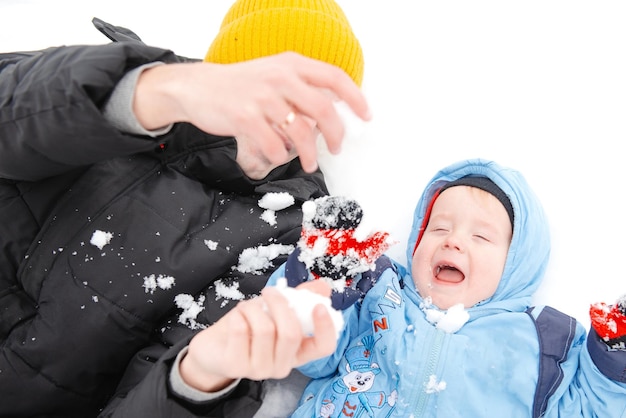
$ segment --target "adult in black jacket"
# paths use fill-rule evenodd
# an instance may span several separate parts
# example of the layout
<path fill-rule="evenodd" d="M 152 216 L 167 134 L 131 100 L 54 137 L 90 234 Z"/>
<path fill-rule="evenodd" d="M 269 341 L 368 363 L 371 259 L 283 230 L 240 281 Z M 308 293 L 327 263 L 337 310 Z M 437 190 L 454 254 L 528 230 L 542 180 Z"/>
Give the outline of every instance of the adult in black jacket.
<path fill-rule="evenodd" d="M 268 57 L 231 65 L 191 62 L 165 50 L 144 45 L 133 33 L 96 21 L 98 27 L 117 42 L 105 45 L 58 47 L 36 52 L 0 54 L 0 332 L 0 416 L 82 417 L 97 416 L 251 416 L 260 405 L 260 382 L 242 381 L 227 398 L 208 402 L 187 398 L 170 387 L 171 362 L 195 334 L 221 317 L 241 299 L 251 298 L 265 285 L 269 267 L 280 265 L 300 235 L 301 203 L 327 193 L 322 174 L 316 170 L 314 130 L 318 127 L 332 150 L 340 146 L 343 129 L 328 93 L 347 102 L 358 115 L 367 119 L 367 105 L 356 84 L 342 68 L 297 54 L 265 51 Z M 277 212 L 275 222 L 268 221 L 258 200 L 269 193 L 288 193 L 295 203 Z M 266 265 L 253 271 L 239 264 L 244 249 L 266 254 Z M 304 53 L 297 43 L 286 43 L 282 48 Z"/>

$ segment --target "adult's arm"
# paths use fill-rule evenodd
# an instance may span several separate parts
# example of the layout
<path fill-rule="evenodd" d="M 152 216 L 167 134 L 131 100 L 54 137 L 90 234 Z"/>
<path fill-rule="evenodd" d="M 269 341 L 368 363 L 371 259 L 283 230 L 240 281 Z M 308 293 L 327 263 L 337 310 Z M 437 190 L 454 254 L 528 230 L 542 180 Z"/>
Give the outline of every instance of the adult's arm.
<path fill-rule="evenodd" d="M 102 45 L 63 46 L 30 53 L 0 54 L 0 177 L 11 179 L 33 181 L 52 176 L 105 159 L 152 149 L 155 145 L 151 137 L 127 134 L 114 127 L 103 114 L 102 109 L 119 81 L 131 70 L 144 64 L 157 61 L 174 62 L 177 58 L 171 51 L 150 47 L 138 42 L 121 42 Z"/>
<path fill-rule="evenodd" d="M 241 418 L 252 417 L 261 406 L 262 398 L 262 382 L 245 379 L 241 380 L 233 389 L 210 401 L 195 401 L 174 392 L 170 383 L 170 372 L 180 351 L 187 345 L 188 341 L 184 340 L 166 352 L 151 369 L 148 375 L 124 397 L 114 399 L 101 414 L 99 418 L 114 418 L 148 416 L 153 417 L 178 417 L 183 418 L 208 417 Z"/>

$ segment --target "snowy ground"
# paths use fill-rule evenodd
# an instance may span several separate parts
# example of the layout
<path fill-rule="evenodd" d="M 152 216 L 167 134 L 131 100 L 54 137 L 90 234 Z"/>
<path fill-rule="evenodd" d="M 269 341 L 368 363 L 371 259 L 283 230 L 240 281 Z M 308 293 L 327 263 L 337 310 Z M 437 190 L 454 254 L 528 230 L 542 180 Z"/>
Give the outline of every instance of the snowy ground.
<path fill-rule="evenodd" d="M 483 157 L 521 170 L 544 202 L 553 230 L 553 254 L 546 281 L 536 299 L 575 316 L 588 326 L 587 311 L 590 303 L 600 300 L 611 302 L 626 291 L 622 262 L 626 251 L 626 219 L 622 205 L 625 176 L 622 149 L 626 131 L 626 2 L 535 1 L 513 2 L 493 0 L 430 2 L 414 0 L 339 0 L 363 45 L 366 61 L 364 88 L 375 116 L 362 137 L 347 144 L 339 157 L 322 157 L 332 192 L 357 198 L 364 207 L 368 224 L 390 231 L 400 242 L 389 254 L 402 261 L 413 209 L 423 187 L 437 169 L 463 158 Z M 108 42 L 91 24 L 92 16 L 132 29 L 151 45 L 170 48 L 182 55 L 202 57 L 231 2 L 224 0 L 125 0 L 0 0 L 0 52 L 35 49 L 64 44 Z"/>

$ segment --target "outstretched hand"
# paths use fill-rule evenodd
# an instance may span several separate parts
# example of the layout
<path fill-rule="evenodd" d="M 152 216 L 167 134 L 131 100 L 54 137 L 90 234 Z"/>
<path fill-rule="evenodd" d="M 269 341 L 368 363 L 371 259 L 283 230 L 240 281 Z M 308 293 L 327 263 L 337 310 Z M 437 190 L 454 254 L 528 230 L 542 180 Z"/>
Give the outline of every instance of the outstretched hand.
<path fill-rule="evenodd" d="M 237 160 L 246 174 L 252 178 L 262 178 L 272 169 L 289 161 L 298 155 L 305 171 L 312 172 L 317 168 L 317 135 L 321 133 L 331 153 L 339 153 L 345 131 L 339 114 L 333 105 L 333 101 L 344 101 L 363 121 L 371 118 L 366 100 L 360 89 L 345 72 L 338 67 L 291 52 L 279 54 L 234 64 L 188 63 L 157 66 L 142 72 L 137 85 L 134 104 L 134 111 L 140 123 L 147 129 L 155 129 L 177 122 L 188 122 L 211 134 L 237 137 L 238 146 Z"/>
<path fill-rule="evenodd" d="M 292 369 L 312 360 L 331 354 L 336 346 L 336 332 L 331 318 L 324 306 L 320 305 L 313 310 L 314 335 L 310 336 L 305 335 L 299 322 L 288 302 L 277 289 L 267 286 L 259 297 L 241 302 L 214 325 L 200 332 L 191 340 L 188 352 L 181 362 L 180 367 L 181 377 L 191 386 L 207 392 L 214 392 L 223 388 L 235 379 L 244 378 L 257 380 L 286 377 Z M 330 287 L 325 283 L 318 281 L 302 284 L 303 288 L 326 296 L 330 296 Z"/>

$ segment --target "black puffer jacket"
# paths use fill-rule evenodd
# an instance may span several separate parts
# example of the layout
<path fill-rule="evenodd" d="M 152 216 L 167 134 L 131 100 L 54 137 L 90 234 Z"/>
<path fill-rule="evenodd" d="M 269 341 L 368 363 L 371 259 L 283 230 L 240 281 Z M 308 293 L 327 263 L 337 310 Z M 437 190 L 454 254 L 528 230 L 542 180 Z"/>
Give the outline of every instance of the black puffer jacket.
<path fill-rule="evenodd" d="M 124 134 L 110 127 L 99 110 L 120 78 L 129 70 L 150 61 L 180 61 L 173 53 L 134 42 L 122 42 L 105 45 L 54 48 L 34 53 L 0 55 L 0 329 L 0 416 L 95 417 L 107 405 L 106 416 L 251 416 L 258 406 L 260 389 L 257 382 L 243 382 L 228 400 L 209 405 L 196 405 L 175 398 L 167 386 L 170 362 L 198 328 L 183 320 L 174 300 L 177 295 L 191 295 L 198 304 L 206 297 L 198 323 L 209 325 L 237 303 L 215 289 L 229 288 L 249 297 L 262 289 L 270 271 L 240 273 L 234 268 L 243 249 L 272 244 L 295 244 L 300 232 L 301 202 L 327 193 L 321 173 L 305 174 L 296 160 L 273 171 L 264 181 L 250 181 L 235 163 L 236 144 L 233 138 L 214 137 L 186 124 L 176 125 L 169 134 L 155 139 Z M 296 205 L 278 212 L 275 226 L 263 221 L 258 201 L 266 192 L 288 192 L 296 198 Z M 102 247 L 90 242 L 95 231 L 111 234 L 110 242 Z M 149 286 L 153 277 L 158 286 Z M 277 267 L 283 258 L 274 260 Z"/>

